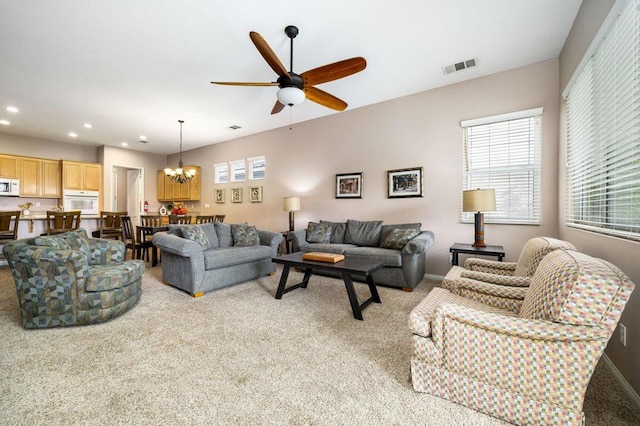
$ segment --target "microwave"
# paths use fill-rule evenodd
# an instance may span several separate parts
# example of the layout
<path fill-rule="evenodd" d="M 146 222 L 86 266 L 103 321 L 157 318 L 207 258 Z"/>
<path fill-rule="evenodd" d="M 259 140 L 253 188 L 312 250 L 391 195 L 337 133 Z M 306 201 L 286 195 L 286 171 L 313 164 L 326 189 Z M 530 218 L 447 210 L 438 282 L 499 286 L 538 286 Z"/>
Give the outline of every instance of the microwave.
<path fill-rule="evenodd" d="M 99 215 L 99 191 L 77 190 L 64 190 L 63 195 L 63 207 L 65 211 L 76 210 L 80 210 L 82 215 Z"/>
<path fill-rule="evenodd" d="M 19 179 L 0 178 L 0 196 L 9 196 L 20 197 L 20 183 Z"/>

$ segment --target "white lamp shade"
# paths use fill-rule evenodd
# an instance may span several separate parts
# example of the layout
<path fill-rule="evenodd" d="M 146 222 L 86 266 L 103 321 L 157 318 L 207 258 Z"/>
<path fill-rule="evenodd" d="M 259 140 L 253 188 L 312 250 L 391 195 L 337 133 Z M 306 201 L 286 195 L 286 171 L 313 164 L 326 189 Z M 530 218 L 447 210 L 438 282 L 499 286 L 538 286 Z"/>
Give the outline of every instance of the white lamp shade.
<path fill-rule="evenodd" d="M 292 211 L 299 211 L 300 209 L 300 198 L 298 197 L 286 197 L 284 198 L 283 199 L 283 210 L 291 212 Z"/>
<path fill-rule="evenodd" d="M 496 211 L 495 189 L 477 189 L 475 190 L 469 190 L 463 191 L 463 212 L 471 212 Z"/>
<path fill-rule="evenodd" d="M 277 93 L 277 98 L 279 102 L 285 105 L 294 105 L 302 103 L 305 99 L 305 95 L 303 91 L 296 87 L 285 87 L 280 89 Z"/>

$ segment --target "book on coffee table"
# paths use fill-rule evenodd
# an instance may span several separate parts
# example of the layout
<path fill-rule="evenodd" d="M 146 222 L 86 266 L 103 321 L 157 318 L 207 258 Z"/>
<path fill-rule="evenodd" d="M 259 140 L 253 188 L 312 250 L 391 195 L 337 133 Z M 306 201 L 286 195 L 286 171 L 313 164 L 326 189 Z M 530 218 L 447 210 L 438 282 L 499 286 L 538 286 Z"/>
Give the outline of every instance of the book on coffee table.
<path fill-rule="evenodd" d="M 341 254 L 328 253 L 320 252 L 309 252 L 303 254 L 302 257 L 305 260 L 310 260 L 326 262 L 331 263 L 336 263 L 341 261 L 345 259 L 345 256 Z"/>

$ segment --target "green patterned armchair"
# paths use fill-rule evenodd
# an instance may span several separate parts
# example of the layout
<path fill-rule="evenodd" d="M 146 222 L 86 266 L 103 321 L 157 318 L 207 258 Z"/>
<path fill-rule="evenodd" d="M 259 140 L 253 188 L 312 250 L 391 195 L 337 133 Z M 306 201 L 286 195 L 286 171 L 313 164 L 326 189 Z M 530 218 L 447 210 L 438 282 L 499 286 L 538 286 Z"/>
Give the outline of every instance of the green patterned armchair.
<path fill-rule="evenodd" d="M 43 236 L 18 240 L 7 243 L 2 250 L 9 264 L 16 286 L 23 328 L 44 328 L 101 323 L 130 310 L 141 298 L 141 282 L 145 267 L 141 260 L 124 261 L 125 249 L 121 241 L 88 237 L 84 228 L 54 236 Z"/>
<path fill-rule="evenodd" d="M 521 308 L 516 312 L 459 295 L 442 288 L 434 288 L 410 314 L 409 324 L 412 334 L 411 377 L 414 390 L 438 396 L 515 424 L 584 424 L 583 401 L 586 389 L 596 364 L 616 327 L 634 286 L 625 274 L 612 264 L 576 251 L 557 250 L 546 255 L 537 268 Z"/>
<path fill-rule="evenodd" d="M 577 250 L 575 246 L 567 241 L 546 237 L 536 237 L 527 241 L 523 247 L 517 262 L 503 262 L 478 258 L 467 258 L 463 267 L 453 266 L 443 280 L 442 287 L 462 296 L 480 298 L 487 303 L 516 311 L 520 309 L 532 277 L 542 259 L 549 253 L 555 250 Z"/>

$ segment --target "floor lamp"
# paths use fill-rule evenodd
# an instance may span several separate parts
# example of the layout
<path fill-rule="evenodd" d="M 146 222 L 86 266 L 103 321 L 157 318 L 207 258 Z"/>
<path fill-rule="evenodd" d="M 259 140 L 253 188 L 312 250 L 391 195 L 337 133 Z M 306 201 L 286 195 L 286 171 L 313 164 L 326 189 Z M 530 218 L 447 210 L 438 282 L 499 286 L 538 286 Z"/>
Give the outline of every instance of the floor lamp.
<path fill-rule="evenodd" d="M 289 212 L 289 231 L 294 231 L 294 212 L 300 210 L 300 197 L 284 197 L 283 200 L 283 210 Z"/>
<path fill-rule="evenodd" d="M 475 212 L 475 240 L 473 244 L 474 247 L 486 247 L 484 240 L 484 219 L 482 211 L 496 211 L 495 189 L 477 189 L 463 191 L 463 212 Z"/>

